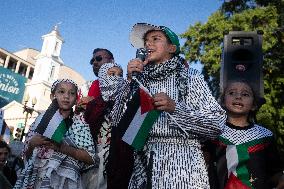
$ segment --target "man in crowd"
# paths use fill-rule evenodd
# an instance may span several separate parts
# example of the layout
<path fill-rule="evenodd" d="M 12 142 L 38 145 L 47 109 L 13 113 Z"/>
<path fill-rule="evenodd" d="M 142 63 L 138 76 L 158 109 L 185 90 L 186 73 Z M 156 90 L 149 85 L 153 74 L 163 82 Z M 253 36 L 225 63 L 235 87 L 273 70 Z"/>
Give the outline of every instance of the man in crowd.
<path fill-rule="evenodd" d="M 100 158 L 100 164 L 98 172 L 93 172 L 93 174 L 98 174 L 97 181 L 92 181 L 97 183 L 97 188 L 104 189 L 109 188 L 113 185 L 107 186 L 110 179 L 107 179 L 107 171 L 106 166 L 108 162 L 109 147 L 112 133 L 110 125 L 111 121 L 109 114 L 112 109 L 114 103 L 116 92 L 118 88 L 120 83 L 123 79 L 123 70 L 119 65 L 115 63 L 113 55 L 109 50 L 100 48 L 96 48 L 93 52 L 93 56 L 90 63 L 93 67 L 93 73 L 97 76 L 97 80 L 93 81 L 91 85 L 88 89 L 88 94 L 86 97 L 82 97 L 79 102 L 79 107 L 81 106 L 84 110 L 84 117 L 86 121 L 89 125 L 92 136 L 96 144 L 97 144 L 98 154 Z"/>

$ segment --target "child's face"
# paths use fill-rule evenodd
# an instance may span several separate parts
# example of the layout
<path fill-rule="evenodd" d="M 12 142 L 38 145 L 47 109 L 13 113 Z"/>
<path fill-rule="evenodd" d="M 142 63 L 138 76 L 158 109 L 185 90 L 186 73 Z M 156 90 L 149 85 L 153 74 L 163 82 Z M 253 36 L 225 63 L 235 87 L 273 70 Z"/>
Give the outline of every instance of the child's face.
<path fill-rule="evenodd" d="M 153 62 L 156 64 L 158 64 L 170 59 L 174 55 L 172 55 L 175 51 L 176 50 L 176 46 L 172 44 L 169 43 L 165 35 L 162 31 L 152 31 L 147 34 L 146 33 L 144 44 L 145 42 L 145 47 L 148 51 L 148 53 L 147 60 L 148 58 L 149 62 Z"/>
<path fill-rule="evenodd" d="M 77 92 L 76 87 L 72 84 L 68 82 L 62 82 L 57 85 L 54 95 L 54 98 L 56 98 L 59 105 L 59 108 L 63 110 L 70 110 L 74 105 L 76 101 L 77 96 Z"/>
<path fill-rule="evenodd" d="M 250 111 L 254 110 L 255 108 L 253 103 L 254 99 L 253 92 L 251 88 L 246 84 L 241 82 L 235 82 L 230 84 L 227 88 L 225 92 L 224 101 L 224 105 L 227 110 L 229 115 L 248 115 Z"/>

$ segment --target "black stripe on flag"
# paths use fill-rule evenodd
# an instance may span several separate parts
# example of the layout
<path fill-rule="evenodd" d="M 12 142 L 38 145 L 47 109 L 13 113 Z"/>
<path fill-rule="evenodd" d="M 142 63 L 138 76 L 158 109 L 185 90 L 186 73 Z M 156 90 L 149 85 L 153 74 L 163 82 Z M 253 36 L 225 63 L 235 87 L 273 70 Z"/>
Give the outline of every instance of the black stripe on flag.
<path fill-rule="evenodd" d="M 118 132 L 119 137 L 122 138 L 123 136 L 130 124 L 138 110 L 140 106 L 140 88 L 138 88 L 138 89 L 134 94 L 132 98 L 127 104 L 127 108 L 125 112 L 122 117 L 117 126 Z"/>
<path fill-rule="evenodd" d="M 59 107 L 58 103 L 56 99 L 54 99 L 44 114 L 40 122 L 36 128 L 35 131 L 36 132 L 40 134 L 43 134 L 45 131 L 50 121 L 56 112 L 59 108 Z"/>
<path fill-rule="evenodd" d="M 0 135 L 4 135 L 5 131 L 7 126 L 5 121 L 3 119 L 3 123 Z"/>

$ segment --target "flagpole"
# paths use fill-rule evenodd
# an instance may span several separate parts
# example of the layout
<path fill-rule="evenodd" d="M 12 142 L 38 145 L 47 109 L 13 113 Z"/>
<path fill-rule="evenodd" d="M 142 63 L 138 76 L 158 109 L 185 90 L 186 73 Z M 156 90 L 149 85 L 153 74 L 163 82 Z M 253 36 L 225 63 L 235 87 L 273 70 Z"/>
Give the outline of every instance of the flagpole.
<path fill-rule="evenodd" d="M 31 114 L 31 117 L 34 110 L 34 107 L 37 101 L 35 97 L 32 100 L 32 107 L 28 107 L 27 104 L 29 100 L 29 96 L 27 95 L 24 101 L 23 112 L 23 113 L 27 113 L 25 115 L 24 125 L 24 129 L 23 127 L 21 133 L 20 137 L 20 141 L 22 141 L 25 134 L 25 130 L 27 126 L 28 115 Z"/>
<path fill-rule="evenodd" d="M 166 114 L 167 115 L 174 121 L 181 130 L 185 133 L 187 137 L 189 137 L 188 133 L 184 130 L 172 115 L 167 112 L 165 112 Z M 147 88 L 143 86 L 143 84 L 139 81 L 137 81 L 139 80 L 135 77 L 132 78 L 137 82 L 139 86 L 145 90 L 147 93 L 148 91 L 148 94 L 152 97 L 153 96 Z"/>

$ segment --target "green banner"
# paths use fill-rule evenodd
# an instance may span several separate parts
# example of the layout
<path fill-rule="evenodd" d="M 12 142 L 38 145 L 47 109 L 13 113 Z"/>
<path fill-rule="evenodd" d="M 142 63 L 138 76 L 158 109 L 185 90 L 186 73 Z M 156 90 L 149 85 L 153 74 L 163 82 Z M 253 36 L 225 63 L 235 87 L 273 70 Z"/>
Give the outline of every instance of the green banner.
<path fill-rule="evenodd" d="M 27 83 L 27 78 L 24 77 L 19 74 L 12 72 L 12 71 L 1 66 L 0 67 L 0 107 L 2 107 L 14 100 L 20 103 L 22 102 L 23 94 L 24 96 L 25 86 L 26 81 Z"/>

